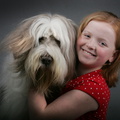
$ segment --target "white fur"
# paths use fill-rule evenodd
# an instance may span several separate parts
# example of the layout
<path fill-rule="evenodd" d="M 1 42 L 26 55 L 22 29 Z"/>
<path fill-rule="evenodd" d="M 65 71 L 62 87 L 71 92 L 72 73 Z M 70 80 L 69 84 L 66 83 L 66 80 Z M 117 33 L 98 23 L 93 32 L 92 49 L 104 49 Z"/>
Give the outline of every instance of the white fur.
<path fill-rule="evenodd" d="M 75 60 L 75 53 L 74 48 L 76 36 L 76 26 L 71 20 L 64 17 L 60 15 L 42 14 L 41 15 L 35 16 L 25 20 L 20 25 L 15 31 L 8 36 L 6 40 L 7 42 L 8 51 L 10 52 L 4 62 L 3 67 L 1 73 L 1 85 L 4 89 L 2 102 L 0 106 L 0 120 L 26 120 L 28 119 L 27 108 L 27 102 L 28 92 L 30 88 L 31 85 L 35 86 L 37 82 L 40 82 L 39 86 L 38 91 L 43 92 L 46 96 L 49 92 L 50 85 L 51 86 L 64 84 L 66 79 L 68 80 L 71 79 L 73 72 L 74 74 Z M 45 80 L 42 84 L 41 80 L 46 78 L 48 68 L 51 73 L 52 78 L 50 78 L 50 84 L 45 87 L 44 86 Z M 42 59 L 44 62 L 44 57 L 48 59 L 49 61 L 50 59 L 50 64 L 48 63 L 43 64 Z M 41 71 L 44 71 L 45 69 L 46 71 L 41 74 Z M 39 79 L 36 78 L 37 74 Z"/>

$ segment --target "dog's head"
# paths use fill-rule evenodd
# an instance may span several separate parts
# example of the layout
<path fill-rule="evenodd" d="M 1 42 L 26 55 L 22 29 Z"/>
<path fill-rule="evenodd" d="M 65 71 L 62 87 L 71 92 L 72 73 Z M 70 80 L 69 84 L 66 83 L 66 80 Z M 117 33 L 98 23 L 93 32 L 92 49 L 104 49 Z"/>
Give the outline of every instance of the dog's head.
<path fill-rule="evenodd" d="M 15 59 L 16 70 L 22 74 L 19 75 L 26 75 L 28 79 L 32 81 L 33 86 L 40 90 L 46 91 L 51 84 L 60 84 L 64 83 L 65 79 L 69 80 L 73 74 L 74 73 L 75 61 L 75 50 L 76 30 L 76 26 L 73 21 L 62 16 L 60 15 L 42 14 L 25 20 L 22 23 L 8 38 L 8 43 L 9 47 L 13 54 Z"/>

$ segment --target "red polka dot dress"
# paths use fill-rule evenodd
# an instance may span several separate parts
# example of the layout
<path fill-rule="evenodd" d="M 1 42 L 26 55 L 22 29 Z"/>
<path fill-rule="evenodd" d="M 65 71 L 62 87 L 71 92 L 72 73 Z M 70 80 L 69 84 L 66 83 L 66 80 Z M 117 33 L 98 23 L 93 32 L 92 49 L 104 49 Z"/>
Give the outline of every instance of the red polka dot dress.
<path fill-rule="evenodd" d="M 105 80 L 102 76 L 101 74 L 101 70 L 96 70 L 96 71 L 86 74 L 76 78 L 77 79 L 74 79 L 68 82 L 64 90 L 64 92 L 71 91 L 69 90 L 77 89 L 83 91 L 91 96 L 98 102 L 99 106 L 97 110 L 95 111 L 89 112 L 78 118 L 77 120 L 106 120 L 106 118 L 107 110 L 110 98 L 110 91 L 107 85 Z"/>

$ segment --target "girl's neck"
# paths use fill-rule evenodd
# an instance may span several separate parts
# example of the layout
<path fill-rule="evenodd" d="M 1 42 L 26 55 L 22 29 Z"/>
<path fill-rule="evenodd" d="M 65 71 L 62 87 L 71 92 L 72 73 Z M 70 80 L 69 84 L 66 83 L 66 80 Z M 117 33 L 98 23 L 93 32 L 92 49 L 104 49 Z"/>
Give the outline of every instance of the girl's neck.
<path fill-rule="evenodd" d="M 76 77 L 86 74 L 99 69 L 100 68 L 96 69 L 98 68 L 86 67 L 88 66 L 85 67 L 84 65 L 80 64 L 77 66 L 76 75 Z"/>

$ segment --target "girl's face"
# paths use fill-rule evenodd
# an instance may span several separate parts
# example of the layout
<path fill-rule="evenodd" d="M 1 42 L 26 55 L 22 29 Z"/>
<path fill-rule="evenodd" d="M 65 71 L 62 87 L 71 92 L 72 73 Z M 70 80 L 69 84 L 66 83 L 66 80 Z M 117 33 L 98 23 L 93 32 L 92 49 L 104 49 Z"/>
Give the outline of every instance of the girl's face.
<path fill-rule="evenodd" d="M 111 25 L 105 22 L 96 21 L 92 20 L 94 21 L 89 22 L 85 29 L 84 29 L 82 33 L 79 37 L 77 41 L 77 46 L 76 46 L 78 58 L 80 62 L 84 67 L 91 68 L 95 70 L 96 69 L 100 69 L 107 61 L 112 62 L 114 60 L 115 56 L 115 42 L 116 36 L 114 30 Z"/>

